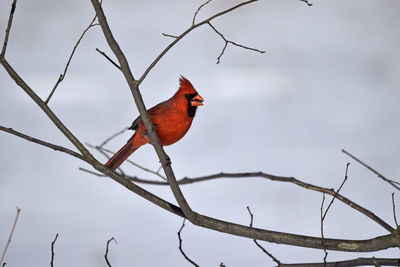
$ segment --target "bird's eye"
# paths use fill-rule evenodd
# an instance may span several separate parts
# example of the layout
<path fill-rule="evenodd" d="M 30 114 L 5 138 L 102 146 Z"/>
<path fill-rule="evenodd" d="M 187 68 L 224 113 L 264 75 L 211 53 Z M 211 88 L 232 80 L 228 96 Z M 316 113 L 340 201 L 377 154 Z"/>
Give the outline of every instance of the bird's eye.
<path fill-rule="evenodd" d="M 185 98 L 188 100 L 190 100 L 198 94 L 196 93 L 192 94 L 185 94 Z"/>

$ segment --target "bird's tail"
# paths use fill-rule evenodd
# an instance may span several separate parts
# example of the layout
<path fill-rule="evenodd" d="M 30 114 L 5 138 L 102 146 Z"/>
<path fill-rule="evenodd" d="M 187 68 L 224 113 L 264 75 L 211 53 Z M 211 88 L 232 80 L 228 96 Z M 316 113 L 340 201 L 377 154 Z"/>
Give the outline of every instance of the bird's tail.
<path fill-rule="evenodd" d="M 112 169 L 113 170 L 117 169 L 129 156 L 141 146 L 144 145 L 138 142 L 135 142 L 135 139 L 136 133 L 135 133 L 122 148 L 109 159 L 107 163 L 105 163 L 105 166 Z"/>

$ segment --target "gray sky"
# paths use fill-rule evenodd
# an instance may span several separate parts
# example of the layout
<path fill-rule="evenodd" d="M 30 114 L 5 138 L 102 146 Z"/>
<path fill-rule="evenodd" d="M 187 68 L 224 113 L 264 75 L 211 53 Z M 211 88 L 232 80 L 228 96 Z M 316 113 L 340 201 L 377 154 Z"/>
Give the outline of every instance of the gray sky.
<path fill-rule="evenodd" d="M 219 64 L 215 64 L 224 43 L 209 27 L 203 26 L 186 37 L 171 50 L 150 73 L 141 88 L 147 107 L 171 97 L 177 88 L 179 75 L 186 75 L 206 101 L 204 107 L 200 107 L 189 133 L 178 143 L 167 148 L 177 177 L 193 177 L 222 172 L 263 171 L 274 175 L 293 176 L 303 181 L 330 188 L 338 188 L 343 178 L 346 163 L 350 161 L 349 178 L 342 190 L 344 195 L 369 209 L 393 226 L 391 194 L 395 189 L 340 152 L 343 147 L 391 178 L 397 180 L 400 172 L 400 109 L 398 103 L 400 96 L 400 33 L 399 2 L 394 0 L 313 1 L 312 8 L 297 0 L 261 1 L 242 8 L 215 20 L 213 24 L 230 40 L 268 52 L 260 54 L 229 45 Z M 111 244 L 110 259 L 114 266 L 189 266 L 178 250 L 177 232 L 183 221 L 135 195 L 109 179 L 96 177 L 78 170 L 88 166 L 74 158 L 27 142 L 5 133 L 0 133 L 1 150 L 0 193 L 0 250 L 7 239 L 17 205 L 23 209 L 6 259 L 9 266 L 41 266 L 49 264 L 51 243 L 56 233 L 60 235 L 56 244 L 56 266 L 106 266 L 103 258 L 106 240 L 115 236 L 119 245 Z M 66 78 L 54 94 L 49 106 L 82 142 L 98 144 L 133 121 L 138 114 L 130 92 L 121 74 L 94 49 L 100 49 L 111 55 L 100 29 L 96 27 L 90 30 L 76 52 Z M 250 220 L 245 206 L 250 206 L 254 214 L 255 227 L 314 236 L 320 236 L 320 206 L 323 195 L 290 185 L 258 179 L 222 180 L 182 186 L 186 198 L 195 211 L 221 219 L 247 225 Z M 38 94 L 45 99 L 58 78 L 75 43 L 94 15 L 90 1 L 18 1 L 6 58 Z M 160 33 L 178 34 L 190 26 L 193 14 L 201 1 L 104 1 L 104 9 L 115 37 L 128 58 L 136 78 L 171 41 Z M 200 228 L 187 223 L 183 231 L 184 249 L 190 257 L 202 266 L 218 266 L 221 261 L 228 266 L 270 266 L 274 263 L 249 240 Z M 57 144 L 73 148 L 31 100 L 16 86 L 2 69 L 0 73 L 0 124 Z M 325 236 L 335 238 L 368 239 L 388 232 L 366 217 L 336 201 L 328 214 L 325 225 Z M 264 243 L 268 250 L 283 262 L 319 261 L 323 259 L 323 251 Z M 130 157 L 134 161 L 156 170 L 159 164 L 151 146 L 144 146 Z M 201 19 L 232 6 L 234 2 L 215 0 L 198 15 Z M 11 1 L 0 1 L 0 27 L 3 41 Z M 175 203 L 168 187 L 142 186 L 152 192 Z M 362 256 L 394 257 L 400 255 L 395 249 L 357 255 Z M 126 133 L 111 142 L 107 147 L 116 151 L 132 134 Z M 329 251 L 328 260 L 351 259 L 356 255 Z M 152 177 L 125 163 L 124 169 L 128 174 Z M 100 161 L 106 160 L 94 152 Z M 396 194 L 398 208 L 400 197 Z"/>

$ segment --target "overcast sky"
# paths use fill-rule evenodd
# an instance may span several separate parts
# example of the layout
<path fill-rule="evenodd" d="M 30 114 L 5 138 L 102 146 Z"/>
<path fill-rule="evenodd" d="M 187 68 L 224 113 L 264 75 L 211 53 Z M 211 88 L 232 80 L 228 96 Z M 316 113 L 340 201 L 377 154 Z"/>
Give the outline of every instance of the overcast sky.
<path fill-rule="evenodd" d="M 391 194 L 395 189 L 342 153 L 345 148 L 388 177 L 399 181 L 400 167 L 400 52 L 400 2 L 395 0 L 361 0 L 313 1 L 312 8 L 297 0 L 257 1 L 217 19 L 213 24 L 228 40 L 267 51 L 263 54 L 228 45 L 220 64 L 215 64 L 225 42 L 206 25 L 198 28 L 175 46 L 148 75 L 141 88 L 146 105 L 150 107 L 168 98 L 177 90 L 179 74 L 187 77 L 205 100 L 205 105 L 199 108 L 189 133 L 177 144 L 165 148 L 171 159 L 177 177 L 193 177 L 223 172 L 263 171 L 274 175 L 293 176 L 303 181 L 330 188 L 338 188 L 343 179 L 346 163 L 351 162 L 348 179 L 341 193 L 371 211 L 393 226 Z M 183 221 L 132 193 L 110 179 L 94 176 L 77 169 L 90 167 L 77 159 L 0 132 L 0 251 L 7 240 L 17 206 L 22 210 L 6 259 L 7 266 L 47 266 L 50 260 L 50 244 L 57 232 L 55 266 L 106 266 L 103 256 L 107 240 L 114 236 L 119 244 L 111 244 L 110 259 L 113 266 L 189 266 L 178 250 L 177 232 Z M 130 92 L 120 72 L 94 49 L 98 48 L 112 56 L 99 27 L 93 27 L 78 48 L 66 77 L 53 96 L 49 106 L 82 142 L 97 145 L 114 133 L 131 124 L 138 114 Z M 253 210 L 255 227 L 320 237 L 320 208 L 322 195 L 292 185 L 253 178 L 237 180 L 224 179 L 182 186 L 183 192 L 193 210 L 206 215 L 248 226 L 247 204 Z M 90 1 L 19 0 L 6 56 L 12 66 L 42 98 L 46 98 L 62 70 L 75 43 L 94 15 Z M 191 25 L 193 15 L 201 1 L 105 1 L 103 7 L 113 33 L 128 58 L 135 77 L 139 77 L 150 63 L 172 40 L 161 33 L 179 34 Z M 201 228 L 188 223 L 182 232 L 184 251 L 201 266 L 217 266 L 222 262 L 228 266 L 272 266 L 273 262 L 249 240 Z M 74 148 L 44 114 L 0 68 L 0 124 L 59 145 Z M 367 239 L 389 233 L 371 220 L 336 200 L 325 219 L 325 237 L 348 239 Z M 323 261 L 323 251 L 261 242 L 281 262 Z M 155 171 L 160 164 L 150 145 L 138 149 L 130 158 Z M 398 248 L 374 253 L 357 254 L 329 252 L 328 261 L 365 257 L 399 257 Z M 198 16 L 199 20 L 235 5 L 232 1 L 213 0 Z M 0 32 L 3 41 L 11 0 L 0 1 Z M 167 200 L 176 203 L 168 187 L 142 186 Z M 111 150 L 118 150 L 133 133 L 127 132 L 106 145 Z M 159 179 L 124 163 L 123 168 L 126 173 L 146 178 Z M 396 205 L 400 208 L 400 193 L 396 191 Z M 101 162 L 107 159 L 93 151 Z"/>

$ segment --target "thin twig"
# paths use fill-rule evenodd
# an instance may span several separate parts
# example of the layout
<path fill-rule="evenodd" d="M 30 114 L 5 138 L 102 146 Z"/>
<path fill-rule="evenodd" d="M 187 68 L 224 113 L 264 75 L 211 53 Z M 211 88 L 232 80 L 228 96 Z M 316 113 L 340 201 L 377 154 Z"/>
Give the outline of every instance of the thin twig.
<path fill-rule="evenodd" d="M 327 263 L 327 259 L 328 253 L 326 249 L 323 226 L 324 225 L 324 221 L 328 212 L 334 201 L 337 197 L 340 191 L 347 180 L 348 178 L 348 168 L 350 164 L 351 163 L 347 163 L 346 166 L 344 178 L 339 188 L 334 195 L 327 208 L 324 213 L 323 210 L 325 198 L 325 193 L 323 193 L 323 197 L 321 205 L 321 210 L 320 208 L 321 214 L 321 237 L 324 248 L 324 254 L 325 254 L 323 259 L 325 264 Z"/>
<path fill-rule="evenodd" d="M 54 262 L 54 254 L 55 256 L 54 250 L 54 246 L 58 237 L 59 234 L 57 233 L 54 239 L 51 244 L 51 257 L 50 266 L 53 267 L 54 265 L 53 266 Z"/>
<path fill-rule="evenodd" d="M 117 69 L 121 70 L 121 66 L 116 63 L 104 52 L 97 48 L 96 47 L 96 51 L 100 53 L 102 55 L 114 65 Z"/>
<path fill-rule="evenodd" d="M 72 52 L 69 57 L 63 72 L 59 77 L 57 81 L 53 87 L 49 95 L 45 101 L 46 104 L 48 104 L 55 91 L 60 83 L 62 82 L 66 75 L 70 64 L 76 50 L 87 31 L 91 28 L 100 24 L 94 22 L 98 16 L 96 14 L 89 25 L 83 32 L 73 48 Z"/>
<path fill-rule="evenodd" d="M 242 45 L 235 42 L 229 40 L 225 38 L 225 36 L 216 29 L 211 23 L 211 22 L 206 23 L 222 38 L 225 42 L 224 46 L 220 54 L 217 59 L 217 63 L 215 64 L 219 64 L 220 62 L 220 60 L 226 49 L 229 43 L 235 46 L 248 50 L 250 50 L 261 53 L 265 53 L 266 51 L 261 50 Z"/>
<path fill-rule="evenodd" d="M 127 162 L 142 170 L 146 172 L 148 172 L 157 176 L 161 178 L 165 181 L 166 181 L 166 177 L 165 177 L 158 172 L 159 171 L 154 171 L 138 164 L 128 159 L 125 161 Z M 94 146 L 88 143 L 87 144 L 88 146 L 92 148 L 96 149 L 100 152 L 106 152 L 108 153 L 113 154 L 116 153 L 112 151 L 103 147 L 98 146 Z M 126 176 L 125 173 L 124 175 Z"/>
<path fill-rule="evenodd" d="M 162 35 L 166 37 L 175 38 L 175 39 L 179 37 L 179 36 L 174 35 L 165 33 L 162 33 Z"/>
<path fill-rule="evenodd" d="M 280 266 L 281 264 L 281 262 L 270 253 L 262 246 L 260 245 L 256 239 L 253 239 L 253 242 L 266 254 L 275 262 Z M 252 229 L 253 225 L 253 214 L 250 209 L 248 205 L 247 207 L 246 207 L 249 213 L 250 217 L 250 223 L 249 225 Z"/>
<path fill-rule="evenodd" d="M 10 243 L 11 243 L 12 237 L 18 220 L 21 209 L 18 207 L 16 207 L 17 210 L 15 218 L 10 232 L 9 237 L 6 244 L 1 256 L 0 261 L 0 265 L 3 264 L 3 267 L 6 263 L 5 262 L 3 263 L 6 253 Z"/>
<path fill-rule="evenodd" d="M 394 192 L 392 192 L 392 202 L 393 212 L 394 221 L 397 229 L 398 227 L 399 229 L 399 225 L 397 221 L 395 207 Z"/>
<path fill-rule="evenodd" d="M 323 247 L 324 252 L 324 256 L 323 260 L 325 265 L 327 263 L 326 258 L 327 260 L 328 253 L 326 249 L 326 245 L 325 242 L 323 226 L 324 226 L 324 221 L 323 210 L 325 199 L 325 193 L 323 193 L 323 195 L 320 210 L 320 223 L 321 239 L 322 243 L 324 248 Z"/>
<path fill-rule="evenodd" d="M 368 169 L 372 172 L 376 174 L 378 177 L 387 182 L 398 190 L 400 190 L 400 183 L 398 182 L 387 178 L 377 171 L 353 155 L 346 151 L 347 150 L 342 149 L 342 152 L 347 155 L 349 156 L 356 161 Z"/>
<path fill-rule="evenodd" d="M 309 6 L 310 6 L 314 5 L 307 0 L 298 0 L 305 3 Z"/>
<path fill-rule="evenodd" d="M 10 13 L 6 30 L 5 35 L 5 36 L 1 53 L 0 52 L 0 57 L 4 58 L 6 51 L 8 43 L 9 35 L 11 29 L 14 13 L 16 8 L 16 4 L 17 0 L 13 0 L 13 4 L 12 2 Z"/>
<path fill-rule="evenodd" d="M 111 265 L 108 259 L 109 246 L 110 242 L 114 240 L 115 243 L 118 244 L 115 238 L 113 237 L 107 241 L 106 247 L 106 251 L 104 256 L 107 264 L 110 267 L 111 267 Z"/>
<path fill-rule="evenodd" d="M 236 9 L 254 2 L 259 1 L 257 0 L 250 0 L 238 4 L 232 7 L 218 13 L 198 23 L 193 25 L 181 34 L 175 37 L 175 39 L 161 52 L 147 68 L 140 78 L 137 81 L 139 86 L 148 74 L 155 66 L 168 51 L 178 42 L 189 33 L 198 27 L 202 26 L 202 25 L 207 23 L 218 17 L 219 17 Z"/>
<path fill-rule="evenodd" d="M 206 5 L 212 1 L 213 0 L 207 0 L 207 1 L 200 5 L 196 11 L 193 17 L 192 24 L 193 27 L 195 25 L 195 21 L 198 14 L 201 9 L 202 8 Z"/>
<path fill-rule="evenodd" d="M 104 140 L 99 146 L 100 148 L 104 147 L 107 143 L 116 137 L 122 134 L 129 129 L 128 128 L 128 127 L 123 128 L 125 129 L 120 130 L 120 131 L 115 133 L 109 137 Z"/>
<path fill-rule="evenodd" d="M 182 229 L 183 229 L 185 225 L 185 220 L 187 219 L 184 219 L 181 228 L 180 226 L 180 230 L 177 232 L 179 243 L 179 249 L 181 253 L 187 261 L 191 263 L 193 265 L 197 267 L 200 265 L 197 264 L 187 256 L 185 252 L 183 251 L 182 246 L 182 240 L 181 235 Z"/>
<path fill-rule="evenodd" d="M 346 165 L 345 174 L 344 178 L 339 188 L 335 193 L 332 199 L 324 213 L 322 219 L 324 220 L 327 214 L 327 213 L 334 201 L 337 197 L 340 191 L 347 180 L 348 176 L 348 168 L 350 164 L 351 163 L 347 163 Z"/>

